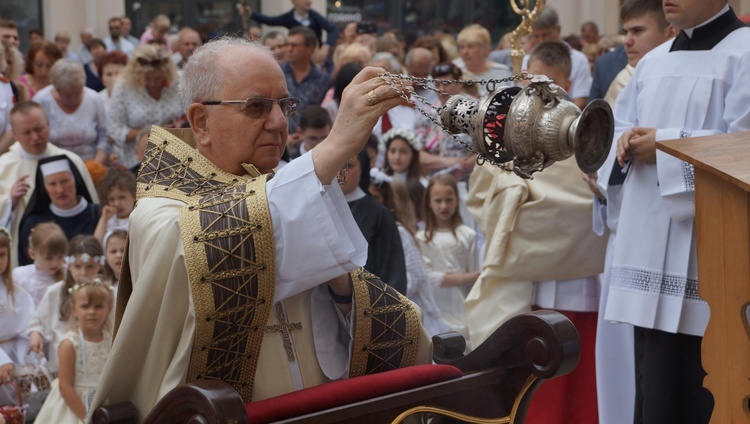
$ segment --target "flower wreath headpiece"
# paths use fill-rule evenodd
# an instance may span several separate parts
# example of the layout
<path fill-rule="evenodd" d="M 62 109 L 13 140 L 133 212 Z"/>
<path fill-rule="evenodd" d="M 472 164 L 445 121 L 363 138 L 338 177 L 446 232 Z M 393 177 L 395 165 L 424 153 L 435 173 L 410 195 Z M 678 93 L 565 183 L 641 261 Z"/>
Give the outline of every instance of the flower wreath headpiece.
<path fill-rule="evenodd" d="M 72 287 L 68 288 L 68 293 L 72 294 L 84 287 L 89 286 L 101 286 L 106 288 L 111 291 L 114 290 L 112 286 L 105 281 L 99 277 L 96 277 L 90 281 L 88 281 L 78 284 L 73 285 Z"/>
<path fill-rule="evenodd" d="M 387 146 L 391 140 L 397 138 L 405 140 L 409 144 L 412 149 L 416 151 L 420 151 L 423 147 L 421 142 L 413 131 L 403 128 L 392 128 L 383 135 L 381 141 L 381 150 L 385 151 Z"/>
<path fill-rule="evenodd" d="M 371 168 L 370 171 L 371 183 L 380 186 L 385 182 L 390 184 L 392 181 L 392 177 L 388 175 L 380 169 L 376 168 Z"/>
<path fill-rule="evenodd" d="M 107 262 L 105 256 L 92 256 L 86 252 L 81 254 L 66 256 L 64 259 L 65 264 L 68 265 L 74 263 L 77 258 L 84 262 L 88 262 L 92 260 L 102 266 Z"/>

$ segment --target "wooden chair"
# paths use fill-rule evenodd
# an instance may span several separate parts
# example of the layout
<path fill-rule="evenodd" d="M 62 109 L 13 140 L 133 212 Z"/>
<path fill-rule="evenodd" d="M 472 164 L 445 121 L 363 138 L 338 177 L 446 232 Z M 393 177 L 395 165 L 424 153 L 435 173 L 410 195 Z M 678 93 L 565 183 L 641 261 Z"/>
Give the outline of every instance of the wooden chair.
<path fill-rule="evenodd" d="M 532 396 L 543 380 L 567 374 L 575 368 L 580 354 L 580 342 L 573 324 L 561 314 L 551 311 L 538 311 L 513 317 L 493 333 L 491 337 L 464 357 L 465 340 L 455 332 L 433 337 L 435 364 L 413 367 L 334 382 L 245 405 L 238 394 L 226 383 L 211 381 L 183 385 L 174 389 L 163 398 L 145 419 L 146 423 L 257 423 L 264 422 L 287 423 L 398 423 L 415 414 L 426 413 L 435 415 L 432 422 L 522 423 Z M 137 412 L 132 404 L 124 403 L 97 409 L 93 421 L 98 424 L 120 424 L 136 422 Z"/>

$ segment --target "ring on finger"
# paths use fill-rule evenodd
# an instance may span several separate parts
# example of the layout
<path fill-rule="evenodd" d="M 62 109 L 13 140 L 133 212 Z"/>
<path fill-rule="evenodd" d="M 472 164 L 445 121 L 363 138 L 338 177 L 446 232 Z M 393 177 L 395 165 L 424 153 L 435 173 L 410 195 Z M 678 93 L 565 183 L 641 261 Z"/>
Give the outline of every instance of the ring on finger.
<path fill-rule="evenodd" d="M 370 105 L 374 105 L 380 102 L 380 99 L 374 89 L 367 94 L 367 100 Z"/>

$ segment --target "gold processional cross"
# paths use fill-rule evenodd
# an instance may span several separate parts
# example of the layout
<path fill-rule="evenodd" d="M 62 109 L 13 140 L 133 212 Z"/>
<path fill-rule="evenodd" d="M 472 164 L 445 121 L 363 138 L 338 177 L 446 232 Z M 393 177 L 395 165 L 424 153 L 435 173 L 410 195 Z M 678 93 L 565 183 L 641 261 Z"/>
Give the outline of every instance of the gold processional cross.
<path fill-rule="evenodd" d="M 291 331 L 295 330 L 302 331 L 302 326 L 301 322 L 295 323 L 288 323 L 282 306 L 281 302 L 277 302 L 275 306 L 277 318 L 280 324 L 267 326 L 267 333 L 280 332 L 282 335 L 285 348 L 288 356 L 288 360 L 291 362 L 295 360 L 294 351 L 291 338 Z"/>

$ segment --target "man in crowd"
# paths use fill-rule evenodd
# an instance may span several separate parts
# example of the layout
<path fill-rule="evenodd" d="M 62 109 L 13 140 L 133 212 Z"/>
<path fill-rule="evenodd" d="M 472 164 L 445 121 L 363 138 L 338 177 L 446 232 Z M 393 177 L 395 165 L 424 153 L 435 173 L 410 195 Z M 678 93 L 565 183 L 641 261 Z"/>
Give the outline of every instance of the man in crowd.
<path fill-rule="evenodd" d="M 79 60 L 76 54 L 72 52 L 68 49 L 71 39 L 70 34 L 66 31 L 58 31 L 55 35 L 54 41 L 56 45 L 62 54 L 62 57 L 72 59 L 77 61 Z"/>
<path fill-rule="evenodd" d="M 125 262 L 125 277 L 120 282 L 114 343 L 91 409 L 105 402 L 132 401 L 143 418 L 158 400 L 179 383 L 219 379 L 233 386 L 247 403 L 325 382 L 373 371 L 372 364 L 385 370 L 428 360 L 429 342 L 420 327 L 418 315 L 409 313 L 410 302 L 357 267 L 364 264 L 367 247 L 349 211 L 335 177 L 348 161 L 362 149 L 375 122 L 387 109 L 406 102 L 375 76 L 381 69 L 371 68 L 358 75 L 344 93 L 341 110 L 329 136 L 307 155 L 293 161 L 273 175 L 287 142 L 287 118 L 295 114 L 300 101 L 289 96 L 284 75 L 273 56 L 259 44 L 244 39 L 223 38 L 206 44 L 195 52 L 181 74 L 182 97 L 198 151 L 161 128 L 155 126 L 138 183 L 138 205 L 130 218 L 129 252 Z M 361 333 L 370 317 L 348 314 L 377 306 L 405 312 L 404 320 L 394 322 L 376 312 L 374 319 L 385 319 L 387 328 L 420 336 L 400 336 L 388 329 L 384 335 L 405 350 L 396 357 L 371 344 L 374 335 Z M 381 294 L 372 298 L 383 304 L 369 305 L 371 289 Z M 186 165 L 185 173 L 173 173 L 175 163 Z M 389 358 L 390 365 L 378 360 L 376 355 Z"/>
<path fill-rule="evenodd" d="M 97 191 L 85 165 L 80 157 L 74 153 L 57 147 L 49 143 L 50 131 L 49 123 L 44 108 L 36 102 L 26 101 L 15 105 L 10 113 L 10 121 L 13 135 L 16 141 L 10 148 L 8 152 L 0 156 L 0 225 L 11 229 L 11 234 L 13 241 L 12 251 L 13 265 L 16 266 L 18 257 L 18 240 L 19 224 L 29 201 L 34 190 L 36 170 L 38 161 L 44 158 L 63 154 L 70 158 L 78 169 L 94 202 L 98 204 Z"/>
<path fill-rule="evenodd" d="M 304 110 L 307 106 L 315 104 L 320 105 L 331 83 L 330 77 L 313 65 L 311 60 L 317 45 L 317 39 L 314 31 L 308 27 L 298 26 L 290 30 L 287 40 L 287 63 L 281 66 L 286 78 L 287 85 L 291 95 L 301 100 L 300 109 Z M 296 133 L 300 119 L 298 115 L 290 120 L 290 133 Z"/>
<path fill-rule="evenodd" d="M 572 64 L 572 72 L 570 76 L 571 86 L 569 92 L 570 96 L 578 107 L 582 109 L 586 106 L 591 86 L 592 80 L 588 58 L 584 54 L 568 45 L 571 54 Z M 533 24 L 530 39 L 530 47 L 532 48 L 542 41 L 563 41 L 561 37 L 561 28 L 556 10 L 549 6 L 546 6 L 535 23 Z M 528 54 L 524 59 L 524 64 L 523 68 L 527 70 Z"/>
<path fill-rule="evenodd" d="M 122 37 L 127 40 L 135 46 L 139 46 L 140 40 L 131 34 L 132 28 L 132 23 L 131 19 L 127 16 L 123 16 L 120 18 L 122 25 Z"/>
<path fill-rule="evenodd" d="M 263 40 L 264 45 L 270 49 L 277 61 L 281 64 L 286 62 L 286 57 L 288 48 L 286 36 L 282 33 L 277 31 L 272 31 L 267 33 Z"/>
<path fill-rule="evenodd" d="M 189 58 L 197 48 L 201 46 L 202 42 L 199 33 L 190 27 L 183 27 L 179 33 L 177 48 L 177 52 L 172 55 L 173 60 L 180 70 L 183 68 L 187 62 Z"/>
<path fill-rule="evenodd" d="M 670 155 L 656 151 L 655 141 L 750 130 L 750 89 L 746 83 L 750 78 L 750 30 L 738 19 L 725 0 L 664 0 L 663 8 L 667 21 L 681 31 L 674 41 L 661 44 L 640 60 L 629 83 L 621 93 L 615 108 L 617 159 L 627 175 L 622 188 L 622 201 L 617 228 L 605 319 L 634 325 L 635 346 L 635 422 L 652 423 L 708 423 L 713 407 L 713 397 L 702 385 L 705 374 L 701 364 L 701 342 L 709 317 L 709 306 L 698 295 L 695 228 L 694 171 L 692 166 Z M 600 178 L 607 182 L 610 178 L 604 171 Z"/>
<path fill-rule="evenodd" d="M 93 30 L 89 27 L 86 27 L 81 30 L 79 34 L 81 45 L 75 53 L 79 61 L 85 65 L 93 61 L 93 57 L 90 52 L 89 49 L 91 42 L 94 38 Z"/>
<path fill-rule="evenodd" d="M 20 50 L 20 40 L 17 25 L 15 21 L 10 20 L 0 19 L 0 40 L 1 40 L 11 45 Z"/>
<path fill-rule="evenodd" d="M 313 30 L 319 42 L 322 42 L 322 31 L 325 30 L 327 35 L 325 44 L 321 45 L 317 53 L 315 63 L 323 63 L 328 54 L 336 45 L 339 33 L 339 29 L 332 23 L 320 14 L 311 8 L 312 0 L 292 0 L 293 9 L 286 13 L 276 16 L 269 16 L 253 11 L 248 7 L 244 9 L 248 13 L 252 19 L 261 24 L 276 26 L 282 26 L 290 29 L 297 26 L 303 26 L 308 27 Z"/>
<path fill-rule="evenodd" d="M 118 17 L 112 17 L 108 22 L 109 33 L 110 35 L 103 40 L 108 51 L 118 50 L 128 55 L 131 55 L 135 49 L 137 45 L 132 43 L 123 37 L 123 28 L 121 19 Z"/>

